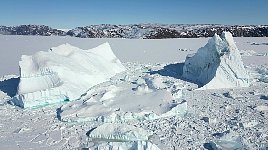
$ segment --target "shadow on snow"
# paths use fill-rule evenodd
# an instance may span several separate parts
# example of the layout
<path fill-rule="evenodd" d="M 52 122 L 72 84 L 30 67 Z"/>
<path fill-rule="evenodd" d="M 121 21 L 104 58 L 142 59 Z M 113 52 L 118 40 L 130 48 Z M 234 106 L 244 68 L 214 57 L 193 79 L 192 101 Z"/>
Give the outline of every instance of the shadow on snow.
<path fill-rule="evenodd" d="M 182 79 L 183 69 L 184 63 L 178 63 L 174 64 L 169 64 L 165 66 L 163 67 L 165 68 L 155 71 L 148 72 L 152 75 L 153 74 L 159 74 L 163 76 L 167 76 L 172 77 L 178 79 Z"/>
<path fill-rule="evenodd" d="M 152 75 L 155 74 L 159 74 L 159 75 L 171 77 L 182 80 L 196 84 L 199 86 L 201 85 L 197 83 L 189 80 L 182 77 L 183 73 L 183 69 L 184 63 L 176 63 L 174 64 L 169 64 L 165 66 L 163 67 L 165 68 L 156 71 L 152 71 L 148 72 Z"/>
<path fill-rule="evenodd" d="M 20 80 L 19 76 L 18 78 L 12 78 L 7 80 L 1 81 L 0 82 L 0 90 L 7 94 L 8 96 L 13 97 L 17 94 L 17 91 Z"/>

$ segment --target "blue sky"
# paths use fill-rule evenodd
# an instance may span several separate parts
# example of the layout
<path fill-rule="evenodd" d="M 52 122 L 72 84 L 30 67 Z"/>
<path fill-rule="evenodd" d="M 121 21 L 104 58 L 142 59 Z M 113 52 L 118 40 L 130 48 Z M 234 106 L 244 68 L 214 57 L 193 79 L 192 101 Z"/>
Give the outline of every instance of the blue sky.
<path fill-rule="evenodd" d="M 122 24 L 145 23 L 160 23 L 199 24 L 211 23 L 222 24 L 268 24 L 268 0 L 3 0 L 0 4 L 0 25 L 40 24 L 44 24 L 56 28 L 71 28 L 79 26 L 85 26 L 91 24 Z"/>

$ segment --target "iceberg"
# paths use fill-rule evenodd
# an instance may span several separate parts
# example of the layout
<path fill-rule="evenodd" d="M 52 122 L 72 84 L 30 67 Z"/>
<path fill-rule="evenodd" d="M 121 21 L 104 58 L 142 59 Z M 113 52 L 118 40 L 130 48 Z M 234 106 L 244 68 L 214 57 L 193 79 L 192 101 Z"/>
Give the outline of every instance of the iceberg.
<path fill-rule="evenodd" d="M 12 99 L 13 103 L 24 108 L 29 107 L 33 107 L 65 101 L 72 101 L 80 98 L 82 94 L 86 93 L 88 89 L 98 84 L 109 80 L 112 76 L 125 70 L 124 67 L 114 54 L 109 44 L 105 43 L 95 48 L 87 50 L 80 49 L 69 44 L 65 44 L 52 48 L 46 52 L 42 51 L 38 52 L 31 56 L 23 55 L 19 63 L 20 69 L 20 79 L 17 96 Z"/>
<path fill-rule="evenodd" d="M 183 78 L 187 79 L 196 83 L 203 87 L 199 89 L 217 89 L 224 88 L 243 87 L 247 87 L 250 85 L 249 78 L 249 74 L 245 68 L 243 64 L 239 50 L 236 46 L 231 33 L 227 32 L 223 32 L 221 36 L 215 34 L 213 38 L 211 38 L 205 46 L 199 49 L 196 54 L 187 56 L 185 63 L 183 67 Z"/>

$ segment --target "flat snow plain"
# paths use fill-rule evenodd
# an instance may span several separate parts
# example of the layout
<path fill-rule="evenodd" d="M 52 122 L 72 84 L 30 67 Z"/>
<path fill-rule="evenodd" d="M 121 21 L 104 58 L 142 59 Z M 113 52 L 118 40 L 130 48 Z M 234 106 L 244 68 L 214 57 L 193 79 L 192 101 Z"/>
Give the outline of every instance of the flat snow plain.
<path fill-rule="evenodd" d="M 252 85 L 248 88 L 243 88 L 199 91 L 200 90 L 191 90 L 197 88 L 194 84 L 181 80 L 179 76 L 182 72 L 181 64 L 185 59 L 188 54 L 195 53 L 197 49 L 207 44 L 208 38 L 186 39 L 147 40 L 137 39 L 84 39 L 69 37 L 14 36 L 10 36 L 0 35 L 0 78 L 0 87 L 2 91 L 15 87 L 7 87 L 5 79 L 15 77 L 13 76 L 6 76 L 12 74 L 19 75 L 18 63 L 22 54 L 30 55 L 38 51 L 46 51 L 50 48 L 63 44 L 68 43 L 83 49 L 87 49 L 95 47 L 105 42 L 109 42 L 115 54 L 127 69 L 127 72 L 115 76 L 111 81 L 97 86 L 94 90 L 95 93 L 107 95 L 116 88 L 112 88 L 109 92 L 109 87 L 114 86 L 123 87 L 139 87 L 138 85 L 149 80 L 152 85 L 147 84 L 149 89 L 146 90 L 142 89 L 137 97 L 142 97 L 148 99 L 143 92 L 156 91 L 169 90 L 173 96 L 176 96 L 177 88 L 185 87 L 186 89 L 178 100 L 178 104 L 187 102 L 187 113 L 182 116 L 169 116 L 153 120 L 133 121 L 129 121 L 124 123 L 133 126 L 146 130 L 152 134 L 148 141 L 161 149 L 212 149 L 215 145 L 220 148 L 225 149 L 267 149 L 268 145 L 268 48 L 268 38 L 234 38 L 237 46 L 241 53 L 244 64 L 252 76 Z M 79 101 L 61 104 L 56 104 L 34 109 L 23 109 L 7 104 L 8 97 L 0 91 L 0 149 L 85 149 L 89 147 L 102 149 L 104 147 L 116 147 L 120 141 L 109 141 L 110 145 L 104 140 L 97 139 L 91 140 L 87 134 L 92 129 L 98 126 L 102 123 L 85 120 L 80 121 L 73 111 L 69 109 L 69 106 L 79 106 Z M 16 85 L 16 80 L 8 80 Z M 135 96 L 129 98 L 136 102 Z M 59 109 L 63 105 L 63 112 Z M 122 94 L 128 95 L 129 91 Z"/>

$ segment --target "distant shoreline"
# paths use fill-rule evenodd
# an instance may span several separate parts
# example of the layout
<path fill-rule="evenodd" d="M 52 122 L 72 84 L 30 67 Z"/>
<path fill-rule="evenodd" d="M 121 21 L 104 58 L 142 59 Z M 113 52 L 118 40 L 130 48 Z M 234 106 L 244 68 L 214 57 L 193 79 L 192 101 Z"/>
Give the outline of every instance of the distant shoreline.
<path fill-rule="evenodd" d="M 181 38 L 191 38 L 210 37 L 214 35 L 215 33 L 220 34 L 224 31 L 230 31 L 234 37 L 268 37 L 268 25 L 232 25 L 210 24 L 139 24 L 121 25 L 101 24 L 99 25 L 91 25 L 83 27 L 77 27 L 73 29 L 57 29 L 44 25 L 30 25 L 8 26 L 0 26 L 0 34 L 7 35 L 27 35 L 50 36 L 69 36 L 81 38 L 115 38 L 138 39 L 158 39 Z"/>

